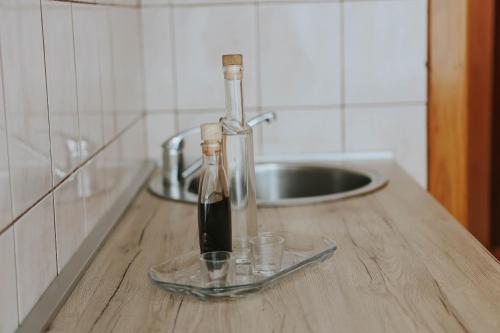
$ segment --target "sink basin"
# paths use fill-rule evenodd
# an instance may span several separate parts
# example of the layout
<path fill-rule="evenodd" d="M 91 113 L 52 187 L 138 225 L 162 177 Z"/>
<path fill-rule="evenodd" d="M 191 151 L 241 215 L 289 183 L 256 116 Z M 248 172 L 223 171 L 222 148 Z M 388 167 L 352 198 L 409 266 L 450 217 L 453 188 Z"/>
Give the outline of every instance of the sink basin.
<path fill-rule="evenodd" d="M 336 200 L 363 194 L 376 190 L 386 184 L 387 179 L 376 171 L 347 167 L 340 167 L 331 165 L 310 163 L 257 163 L 256 168 L 257 201 L 259 206 L 282 206 L 308 204 Z M 150 191 L 156 195 L 167 199 L 193 203 L 197 201 L 197 197 L 199 174 L 187 180 L 185 186 L 170 187 L 163 184 L 161 175 L 157 175 L 150 183 Z"/>

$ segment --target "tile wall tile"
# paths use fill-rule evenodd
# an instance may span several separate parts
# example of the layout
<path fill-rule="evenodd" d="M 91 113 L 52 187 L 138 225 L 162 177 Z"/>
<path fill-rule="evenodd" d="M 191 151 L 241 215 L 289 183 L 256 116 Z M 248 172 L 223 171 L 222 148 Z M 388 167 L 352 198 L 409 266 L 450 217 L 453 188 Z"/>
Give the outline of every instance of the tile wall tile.
<path fill-rule="evenodd" d="M 108 146 L 96 156 L 86 163 L 79 172 L 80 181 L 84 195 L 85 209 L 85 235 L 87 236 L 102 219 L 108 210 L 110 205 L 109 195 L 107 185 L 110 177 L 106 171 L 106 155 L 109 150 Z"/>
<path fill-rule="evenodd" d="M 132 8 L 116 7 L 109 7 L 108 12 L 110 23 L 113 60 L 114 86 L 117 131 L 121 131 L 142 115 L 144 108 L 143 63 L 140 18 L 140 11 Z"/>
<path fill-rule="evenodd" d="M 121 135 L 119 139 L 106 148 L 105 154 L 106 180 L 106 184 L 110 203 L 114 203 L 123 194 L 131 180 L 133 179 L 144 165 L 145 160 L 147 159 L 146 126 L 144 118 L 142 118 L 137 121 Z"/>
<path fill-rule="evenodd" d="M 55 222 L 56 232 L 58 270 L 60 272 L 81 244 L 85 237 L 86 231 L 84 201 L 84 196 L 88 193 L 87 188 L 83 187 L 81 172 L 74 173 L 67 179 L 55 190 L 54 195 Z"/>
<path fill-rule="evenodd" d="M 157 7 L 159 5 L 163 5 L 165 6 L 171 4 L 173 0 L 140 0 L 140 3 L 143 9 L 144 8 L 151 6 Z"/>
<path fill-rule="evenodd" d="M 50 119 L 51 142 L 54 184 L 58 183 L 70 172 L 80 164 L 80 150 L 79 146 L 80 136 L 77 105 L 75 59 L 74 54 L 71 4 L 67 3 L 44 0 L 42 4 L 42 8 L 47 82 L 48 100 Z"/>
<path fill-rule="evenodd" d="M 112 6 L 94 6 L 45 0 L 4 0 L 0 9 L 0 230 L 6 227 L 13 217 L 23 214 L 12 227 L 0 233 L 0 280 L 7 289 L 0 290 L 0 331 L 11 332 L 23 320 L 46 289 L 75 252 L 85 237 L 105 215 L 111 204 L 110 196 L 124 190 L 143 165 L 147 152 L 146 124 L 142 116 L 144 104 L 140 11 L 130 6 L 138 1 L 127 1 L 125 8 Z M 80 164 L 127 128 L 112 145 L 117 153 L 115 169 L 111 168 L 105 152 L 113 149 L 105 148 L 57 187 L 53 193 L 47 193 Z M 77 147 L 80 136 L 89 143 L 84 154 L 71 154 L 70 142 Z M 11 205 L 11 186 L 13 196 Z"/>
<path fill-rule="evenodd" d="M 18 324 L 17 292 L 15 263 L 14 244 L 14 239 L 13 228 L 11 227 L 2 234 L 0 236 L 0 268 L 1 266 L 0 275 L 1 286 L 0 291 L 0 332 L 14 332 Z"/>
<path fill-rule="evenodd" d="M 340 3 L 316 3 L 314 4 L 268 4 L 260 6 L 260 31 L 261 75 L 261 89 L 263 106 L 331 105 L 340 104 L 341 80 L 341 42 L 340 35 L 341 31 L 340 8 Z"/>
<path fill-rule="evenodd" d="M 144 61 L 145 75 L 148 79 L 145 83 L 146 91 L 145 102 L 147 111 L 158 110 L 173 110 L 175 106 L 174 103 L 174 88 L 173 45 L 171 35 L 171 8 L 167 7 L 158 8 L 153 6 L 152 8 L 144 8 L 142 11 L 144 55 Z"/>
<path fill-rule="evenodd" d="M 141 0 L 96 0 L 96 3 L 101 4 L 112 4 L 124 6 L 133 7 L 137 7 L 141 4 Z"/>
<path fill-rule="evenodd" d="M 170 1 L 172 4 L 180 6 L 185 5 L 195 5 L 226 4 L 248 3 L 252 1 L 244 0 L 234 0 L 230 1 L 226 0 L 145 0 L 148 1 L 162 1 L 162 3 L 164 3 Z"/>
<path fill-rule="evenodd" d="M 57 275 L 53 201 L 52 193 L 47 196 L 18 220 L 14 226 L 17 275 L 19 307 L 19 319 L 23 320 L 28 313 L 39 298 L 55 277 Z"/>
<path fill-rule="evenodd" d="M 6 227 L 12 219 L 11 193 L 10 180 L 9 166 L 7 146 L 7 136 L 5 120 L 4 101 L 3 94 L 2 69 L 2 65 L 0 62 L 0 230 Z"/>
<path fill-rule="evenodd" d="M 50 190 L 52 183 L 48 117 L 41 19 L 40 0 L 5 0 L 0 11 L 0 38 L 5 110 L 7 116 L 8 138 L 11 172 L 13 211 L 16 216 L 30 206 L 39 198 Z"/>
<path fill-rule="evenodd" d="M 397 160 L 422 186 L 426 187 L 427 175 L 426 108 L 424 104 L 420 106 L 397 106 L 375 107 L 347 107 L 346 112 L 346 147 L 348 151 L 379 151 L 384 150 L 393 151 Z"/>
<path fill-rule="evenodd" d="M 78 4 L 72 4 L 75 53 L 77 84 L 79 120 L 82 145 L 81 156 L 83 162 L 97 151 L 104 143 L 104 135 L 102 105 L 102 93 L 100 87 L 100 75 L 99 32 L 97 28 L 99 24 L 99 16 L 101 12 L 101 7 Z"/>
<path fill-rule="evenodd" d="M 141 117 L 138 121 L 133 124 L 120 138 L 118 142 L 123 160 L 123 164 L 127 167 L 130 176 L 129 179 L 133 179 L 142 168 L 147 158 L 147 145 L 146 122 L 145 117 Z"/>
<path fill-rule="evenodd" d="M 147 131 L 148 156 L 156 161 L 160 166 L 162 163 L 162 151 L 161 144 L 168 138 L 176 133 L 175 128 L 175 115 L 172 113 L 152 113 L 147 115 L 146 119 L 147 121 L 147 126 L 146 133 Z"/>
<path fill-rule="evenodd" d="M 264 154 L 269 154 L 328 153 L 341 151 L 342 147 L 342 127 L 341 112 L 340 108 L 331 108 L 333 109 L 307 110 L 295 110 L 277 111 L 277 119 L 269 125 L 264 124 L 262 128 L 263 138 L 263 150 Z"/>
<path fill-rule="evenodd" d="M 175 34 L 175 46 L 177 69 L 178 105 L 179 109 L 211 109 L 224 107 L 224 87 L 222 71 L 221 56 L 226 53 L 241 53 L 244 57 L 244 96 L 246 106 L 257 106 L 257 79 L 256 25 L 256 11 L 253 5 L 229 5 L 227 6 L 183 7 L 174 8 Z"/>
<path fill-rule="evenodd" d="M 115 137 L 118 133 L 116 104 L 114 62 L 112 34 L 111 15 L 112 7 L 102 6 L 97 6 L 98 15 L 96 15 L 98 31 L 98 41 L 100 76 L 101 104 L 103 120 L 104 140 L 106 144 Z"/>
<path fill-rule="evenodd" d="M 359 2 L 344 3 L 345 13 L 345 91 L 347 103 L 397 102 L 404 101 L 426 101 L 426 45 L 427 41 L 426 32 L 426 1 L 381 1 Z"/>
<path fill-rule="evenodd" d="M 208 111 L 188 112 L 184 112 L 179 114 L 179 129 L 180 131 L 188 129 L 194 127 L 198 127 L 204 123 L 211 123 L 218 122 L 222 116 L 223 117 L 225 112 L 223 110 L 219 111 Z M 199 141 L 200 137 L 197 137 L 198 141 Z"/>

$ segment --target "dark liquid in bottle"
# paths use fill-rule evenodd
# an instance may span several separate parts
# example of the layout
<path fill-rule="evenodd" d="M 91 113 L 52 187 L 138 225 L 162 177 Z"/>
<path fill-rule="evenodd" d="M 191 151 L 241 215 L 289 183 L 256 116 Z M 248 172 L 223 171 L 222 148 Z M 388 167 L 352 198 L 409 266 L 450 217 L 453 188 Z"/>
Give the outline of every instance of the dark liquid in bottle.
<path fill-rule="evenodd" d="M 200 203 L 198 206 L 198 216 L 199 238 L 200 249 L 201 253 L 212 251 L 232 251 L 231 217 L 229 198 L 223 197 L 222 200 L 209 203 Z"/>

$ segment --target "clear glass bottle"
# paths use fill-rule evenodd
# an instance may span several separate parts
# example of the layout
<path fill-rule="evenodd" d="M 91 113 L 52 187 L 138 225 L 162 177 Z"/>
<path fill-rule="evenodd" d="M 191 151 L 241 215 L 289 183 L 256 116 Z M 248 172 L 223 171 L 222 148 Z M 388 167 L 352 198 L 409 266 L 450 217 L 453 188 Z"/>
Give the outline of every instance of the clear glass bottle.
<path fill-rule="evenodd" d="M 249 261 L 250 255 L 249 239 L 257 235 L 257 218 L 254 156 L 253 155 L 253 138 L 252 129 L 246 124 L 243 105 L 242 86 L 243 67 L 242 62 L 242 55 L 223 55 L 223 68 L 225 83 L 225 96 L 226 114 L 221 120 L 224 163 L 228 176 L 233 236 L 233 252 L 237 262 L 241 263 Z"/>
<path fill-rule="evenodd" d="M 205 124 L 201 125 L 202 146 L 203 158 L 203 170 L 199 180 L 198 209 L 198 222 L 200 253 L 215 251 L 232 251 L 231 213 L 227 177 L 222 161 L 221 154 L 221 127 L 219 123 L 213 124 Z"/>

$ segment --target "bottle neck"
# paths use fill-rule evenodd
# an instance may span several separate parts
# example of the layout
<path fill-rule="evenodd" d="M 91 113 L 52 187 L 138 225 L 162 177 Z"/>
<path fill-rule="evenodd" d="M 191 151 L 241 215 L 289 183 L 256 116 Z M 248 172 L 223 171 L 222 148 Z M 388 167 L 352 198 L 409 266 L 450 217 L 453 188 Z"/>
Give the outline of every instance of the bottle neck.
<path fill-rule="evenodd" d="M 205 141 L 202 143 L 203 161 L 205 165 L 216 165 L 220 163 L 221 161 L 221 146 L 219 142 L 217 141 Z"/>
<path fill-rule="evenodd" d="M 217 155 L 203 155 L 203 161 L 204 165 L 218 165 L 221 163 L 221 159 L 219 154 L 215 154 Z"/>
<path fill-rule="evenodd" d="M 226 113 L 225 117 L 226 121 L 237 124 L 243 127 L 245 123 L 243 104 L 242 83 L 242 73 L 243 69 L 242 66 L 234 65 L 224 67 L 225 89 L 225 97 Z"/>

